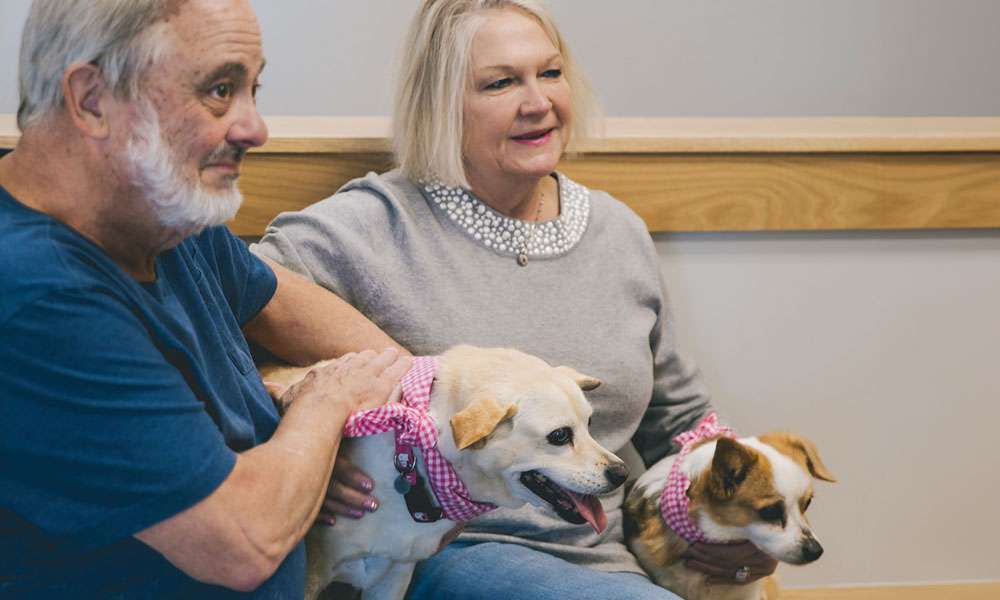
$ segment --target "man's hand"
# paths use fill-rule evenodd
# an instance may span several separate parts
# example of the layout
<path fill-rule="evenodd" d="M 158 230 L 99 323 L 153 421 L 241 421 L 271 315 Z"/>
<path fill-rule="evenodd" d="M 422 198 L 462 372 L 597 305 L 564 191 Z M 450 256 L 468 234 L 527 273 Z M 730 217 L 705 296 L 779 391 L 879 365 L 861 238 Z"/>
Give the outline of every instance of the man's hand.
<path fill-rule="evenodd" d="M 412 365 L 412 357 L 401 355 L 397 349 L 389 347 L 377 354 L 371 350 L 355 353 L 349 353 L 329 363 L 311 370 L 302 379 L 291 386 L 281 395 L 281 404 L 287 409 L 301 396 L 306 394 L 322 396 L 326 401 L 334 402 L 347 409 L 349 413 L 378 407 L 384 404 L 398 392 L 399 381 Z"/>
<path fill-rule="evenodd" d="M 287 407 L 292 404 L 301 387 L 310 390 L 321 389 L 332 395 L 331 401 L 345 401 L 352 406 L 351 412 L 376 408 L 397 394 L 399 380 L 412 364 L 410 356 L 402 356 L 395 348 L 388 348 L 378 355 L 369 350 L 358 353 L 350 353 L 328 364 L 310 371 L 304 379 L 294 385 L 282 394 L 282 404 Z M 373 482 L 368 476 L 342 456 L 337 457 L 318 520 L 331 525 L 335 523 L 337 516 L 360 518 L 367 512 L 372 512 L 378 509 L 378 500 L 370 495 L 374 486 Z"/>
<path fill-rule="evenodd" d="M 765 554 L 750 542 L 744 542 L 736 544 L 721 544 L 694 542 L 682 556 L 686 566 L 709 576 L 709 583 L 736 584 L 745 584 L 772 574 L 776 569 L 777 561 Z"/>

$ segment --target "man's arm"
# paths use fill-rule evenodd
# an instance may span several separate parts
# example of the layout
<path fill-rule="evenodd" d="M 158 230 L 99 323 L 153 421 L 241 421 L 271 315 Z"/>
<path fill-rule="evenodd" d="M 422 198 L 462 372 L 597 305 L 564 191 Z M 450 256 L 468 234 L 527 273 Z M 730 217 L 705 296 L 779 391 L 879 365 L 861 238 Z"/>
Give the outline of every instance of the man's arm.
<path fill-rule="evenodd" d="M 248 338 L 260 344 L 277 356 L 293 364 L 303 366 L 349 352 L 356 352 L 367 349 L 394 347 L 405 353 L 405 349 L 349 304 L 328 290 L 265 257 L 261 257 L 273 270 L 277 279 L 277 288 L 272 299 L 257 316 L 242 328 Z"/>
<path fill-rule="evenodd" d="M 190 508 L 138 533 L 136 537 L 159 552 L 178 568 L 197 580 L 244 591 L 255 589 L 272 575 L 287 555 L 303 537 L 316 518 L 332 469 L 344 424 L 351 412 L 380 405 L 386 401 L 410 365 L 410 360 L 392 349 L 377 355 L 371 351 L 349 355 L 321 369 L 314 370 L 303 381 L 289 389 L 289 407 L 271 440 L 238 456 L 234 470 L 213 493 Z"/>

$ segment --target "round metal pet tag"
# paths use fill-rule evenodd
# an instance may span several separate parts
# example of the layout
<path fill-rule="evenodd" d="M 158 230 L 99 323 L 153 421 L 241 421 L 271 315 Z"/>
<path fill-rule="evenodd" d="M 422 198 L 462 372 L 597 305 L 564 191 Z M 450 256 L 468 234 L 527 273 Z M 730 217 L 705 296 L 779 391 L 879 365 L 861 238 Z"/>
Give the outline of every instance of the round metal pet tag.
<path fill-rule="evenodd" d="M 411 485 L 403 476 L 399 476 L 394 482 L 394 487 L 396 491 L 400 494 L 404 495 L 408 493 L 411 489 Z"/>

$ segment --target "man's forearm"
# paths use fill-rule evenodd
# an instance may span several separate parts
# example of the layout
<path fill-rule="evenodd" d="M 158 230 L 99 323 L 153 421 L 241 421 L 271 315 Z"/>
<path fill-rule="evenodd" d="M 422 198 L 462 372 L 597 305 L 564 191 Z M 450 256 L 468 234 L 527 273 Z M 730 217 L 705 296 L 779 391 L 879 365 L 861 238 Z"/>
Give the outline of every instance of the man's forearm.
<path fill-rule="evenodd" d="M 342 403 L 323 397 L 305 396 L 293 402 L 270 441 L 237 456 L 236 466 L 224 482 L 208 497 L 193 507 L 137 534 L 138 538 L 158 551 L 179 568 L 195 579 L 237 589 L 253 589 L 269 577 L 304 535 L 315 519 L 325 493 L 348 412 Z"/>

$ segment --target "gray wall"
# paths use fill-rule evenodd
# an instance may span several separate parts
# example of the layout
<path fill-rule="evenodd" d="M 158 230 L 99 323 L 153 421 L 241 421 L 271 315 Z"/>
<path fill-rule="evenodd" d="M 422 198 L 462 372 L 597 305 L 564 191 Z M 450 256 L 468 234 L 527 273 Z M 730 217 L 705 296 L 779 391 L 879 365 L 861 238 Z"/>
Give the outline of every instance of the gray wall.
<path fill-rule="evenodd" d="M 1000 34 L 1000 2 L 991 0 L 549 0 L 551 6 L 611 116 L 929 116 L 934 115 L 979 116 L 996 114 L 1000 88 Z M 270 60 L 260 104 L 265 114 L 387 115 L 391 66 L 404 26 L 417 5 L 417 0 L 254 0 L 265 32 L 265 48 Z M 30 0 L 0 0 L 0 55 L 8 57 L 0 66 L 0 114 L 16 110 L 15 61 L 19 30 Z"/>
<path fill-rule="evenodd" d="M 781 569 L 789 586 L 1000 579 L 1000 520 L 995 431 L 1000 415 L 996 360 L 1000 355 L 1000 234 L 959 232 L 656 236 L 657 246 L 678 318 L 680 338 L 703 369 L 720 408 L 744 434 L 782 427 L 812 436 L 841 483 L 819 485 L 811 519 L 828 552 L 815 566 Z M 999 114 L 1000 0 L 552 0 L 551 4 L 611 116 L 995 115 Z M 257 1 L 270 62 L 260 103 L 265 114 L 386 115 L 392 57 L 415 0 Z M 29 0 L 0 0 L 0 112 L 15 111 L 14 60 L 17 33 Z"/>

